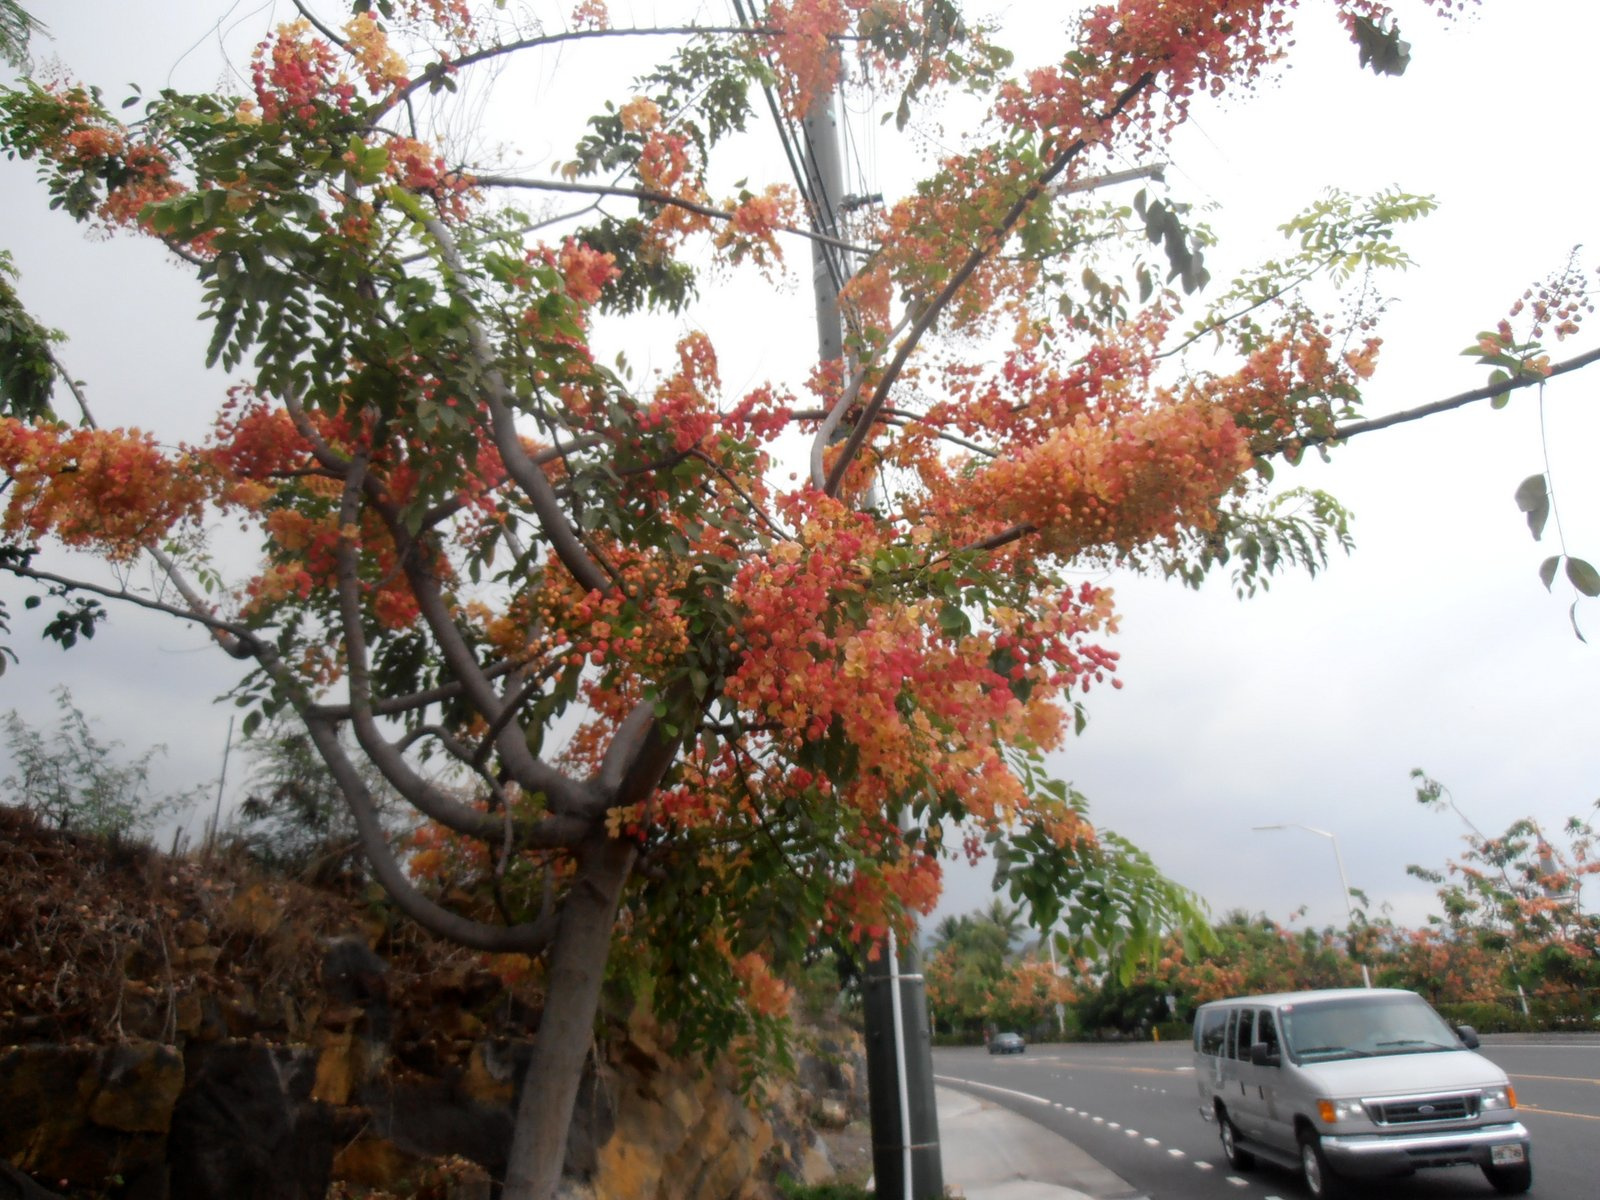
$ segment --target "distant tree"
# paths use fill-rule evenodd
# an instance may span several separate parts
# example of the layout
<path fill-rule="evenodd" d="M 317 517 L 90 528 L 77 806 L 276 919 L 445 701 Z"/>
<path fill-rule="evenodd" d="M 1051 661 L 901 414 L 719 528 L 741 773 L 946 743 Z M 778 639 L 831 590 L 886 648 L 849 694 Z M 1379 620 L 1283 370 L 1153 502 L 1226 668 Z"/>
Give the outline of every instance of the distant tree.
<path fill-rule="evenodd" d="M 86 715 L 74 704 L 69 690 L 62 686 L 55 694 L 60 720 L 53 734 L 34 729 L 14 708 L 5 714 L 4 721 L 14 772 L 3 781 L 12 802 L 31 809 L 57 828 L 114 839 L 146 833 L 161 819 L 186 809 L 198 800 L 202 789 L 198 787 L 174 794 L 156 791 L 151 784 L 151 763 L 166 751 L 164 746 L 149 747 L 129 761 L 119 761 L 122 743 L 101 741 Z"/>
<path fill-rule="evenodd" d="M 1056 1003 L 1067 1003 L 1075 996 L 1071 984 L 1057 976 L 1049 963 L 1040 959 L 1038 950 L 1027 954 L 1016 944 L 1023 927 L 1021 910 L 996 897 L 987 908 L 974 913 L 945 917 L 935 929 L 930 942 L 931 954 L 923 966 L 931 1008 L 937 1026 L 975 1036 L 984 1028 L 1030 1028 L 1053 1017 Z"/>
<path fill-rule="evenodd" d="M 1137 972 L 1125 980 L 1117 973 L 1106 974 L 1096 986 L 1082 989 L 1075 1007 L 1077 1020 L 1084 1032 L 1091 1035 L 1110 1032 L 1128 1035 L 1142 1033 L 1171 1017 L 1166 998 L 1168 994 L 1163 980 Z"/>
<path fill-rule="evenodd" d="M 999 1028 L 1038 1031 L 1044 1028 L 1055 1029 L 1057 1025 L 1057 1008 L 1072 1005 L 1080 993 L 1071 979 L 1057 972 L 1056 966 L 1034 950 L 1015 957 L 995 988 L 987 1012 L 988 1020 Z"/>
<path fill-rule="evenodd" d="M 1421 929 L 1402 929 L 1389 924 L 1378 925 L 1382 937 L 1372 957 L 1374 983 L 1378 986 L 1403 988 L 1417 992 L 1436 1005 L 1451 1003 L 1498 1003 L 1505 995 L 1509 987 L 1504 956 L 1488 949 L 1478 937 L 1466 935 L 1433 916 Z"/>
<path fill-rule="evenodd" d="M 1160 955 L 1142 961 L 1128 980 L 1130 994 L 1141 995 L 1133 983 L 1149 983 L 1163 994 L 1174 996 L 1177 1017 L 1187 1016 L 1199 1003 L 1235 995 L 1357 985 L 1361 982 L 1360 965 L 1349 956 L 1351 939 L 1347 930 L 1291 929 L 1263 915 L 1234 909 L 1212 925 L 1211 937 L 1200 951 L 1171 937 Z"/>
<path fill-rule="evenodd" d="M 363 871 L 365 860 L 361 852 L 359 831 L 339 786 L 303 727 L 277 720 L 255 734 L 248 745 L 252 763 L 247 794 L 234 815 L 232 837 L 267 868 L 300 876 L 315 882 L 328 882 L 350 870 Z M 378 773 L 371 769 L 367 783 L 381 817 L 393 810 L 393 800 Z"/>
<path fill-rule="evenodd" d="M 1450 940 L 1468 941 L 1501 959 L 1505 987 L 1560 1003 L 1600 986 L 1600 914 L 1585 903 L 1584 883 L 1600 872 L 1596 828 L 1586 819 L 1572 816 L 1553 837 L 1529 816 L 1513 821 L 1500 836 L 1487 836 L 1461 812 L 1448 788 L 1419 769 L 1412 771 L 1419 803 L 1434 810 L 1449 809 L 1467 825 L 1466 850 L 1441 870 L 1409 864 L 1407 873 L 1437 886 L 1443 915 L 1432 920 Z"/>

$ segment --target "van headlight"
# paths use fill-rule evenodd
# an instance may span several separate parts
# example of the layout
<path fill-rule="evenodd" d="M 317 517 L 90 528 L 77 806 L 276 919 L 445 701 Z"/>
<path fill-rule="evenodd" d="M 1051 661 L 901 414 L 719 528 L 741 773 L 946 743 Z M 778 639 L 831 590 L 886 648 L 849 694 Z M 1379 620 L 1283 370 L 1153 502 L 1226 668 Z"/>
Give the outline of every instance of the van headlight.
<path fill-rule="evenodd" d="M 1365 1117 L 1366 1113 L 1360 1101 L 1356 1100 L 1325 1100 L 1318 1100 L 1318 1113 L 1325 1124 L 1333 1124 Z"/>
<path fill-rule="evenodd" d="M 1509 1085 L 1502 1087 L 1485 1088 L 1481 1095 L 1480 1108 L 1484 1111 L 1513 1109 L 1517 1107 L 1517 1102 L 1514 1087 Z"/>

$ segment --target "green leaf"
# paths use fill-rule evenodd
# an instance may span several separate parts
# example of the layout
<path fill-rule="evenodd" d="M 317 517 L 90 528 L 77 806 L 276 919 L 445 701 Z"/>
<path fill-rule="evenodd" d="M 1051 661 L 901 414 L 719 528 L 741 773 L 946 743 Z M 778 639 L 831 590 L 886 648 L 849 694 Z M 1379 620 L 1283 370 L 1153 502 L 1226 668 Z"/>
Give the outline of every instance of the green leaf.
<path fill-rule="evenodd" d="M 1548 590 L 1552 589 L 1554 579 L 1561 557 L 1560 555 L 1548 557 L 1539 567 L 1539 577 Z"/>
<path fill-rule="evenodd" d="M 1527 515 L 1528 524 L 1534 540 L 1539 541 L 1551 510 L 1547 479 L 1542 473 L 1529 476 L 1516 489 L 1515 500 L 1519 509 Z"/>
<path fill-rule="evenodd" d="M 938 622 L 943 633 L 950 638 L 958 638 L 966 636 L 971 630 L 970 620 L 958 605 L 948 604 L 940 607 Z"/>
<path fill-rule="evenodd" d="M 1375 74 L 1396 76 L 1403 75 L 1410 62 L 1410 44 L 1400 38 L 1398 25 L 1384 31 L 1370 17 L 1358 16 L 1354 18 L 1354 35 L 1359 48 L 1359 61 L 1361 66 L 1370 66 Z"/>
<path fill-rule="evenodd" d="M 1591 598 L 1600 596 L 1600 572 L 1587 561 L 1568 556 L 1566 562 L 1566 574 L 1569 581 L 1583 595 Z"/>
<path fill-rule="evenodd" d="M 1498 369 L 1491 372 L 1489 380 L 1491 385 L 1510 384 L 1512 377 L 1506 370 Z M 1510 401 L 1510 393 L 1509 389 L 1491 397 L 1491 405 L 1495 408 L 1502 408 Z M 1502 356 L 1485 361 L 1504 361 Z"/>

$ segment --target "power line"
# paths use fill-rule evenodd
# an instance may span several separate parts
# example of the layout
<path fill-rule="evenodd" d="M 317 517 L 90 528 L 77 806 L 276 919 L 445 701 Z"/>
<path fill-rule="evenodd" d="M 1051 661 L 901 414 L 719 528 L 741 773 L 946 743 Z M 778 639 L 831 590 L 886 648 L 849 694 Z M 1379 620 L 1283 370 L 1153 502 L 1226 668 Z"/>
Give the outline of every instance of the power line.
<path fill-rule="evenodd" d="M 811 226 L 815 232 L 837 237 L 839 223 L 833 200 L 802 163 L 812 161 L 810 140 L 784 112 L 770 83 L 763 81 L 762 89 Z M 842 288 L 849 275 L 840 259 L 840 252 L 833 247 L 824 247 L 823 260 L 835 288 Z M 731 0 L 738 21 L 749 28 L 758 25 L 755 0 L 751 0 L 747 10 L 744 0 Z"/>

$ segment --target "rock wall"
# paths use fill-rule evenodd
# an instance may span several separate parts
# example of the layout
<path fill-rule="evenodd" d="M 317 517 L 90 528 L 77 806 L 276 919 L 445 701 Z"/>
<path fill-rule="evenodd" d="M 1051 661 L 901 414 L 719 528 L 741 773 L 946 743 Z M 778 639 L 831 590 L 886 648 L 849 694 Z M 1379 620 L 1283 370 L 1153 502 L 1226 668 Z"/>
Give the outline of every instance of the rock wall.
<path fill-rule="evenodd" d="M 428 939 L 357 879 L 318 889 L 260 872 L 226 853 L 202 862 L 44 828 L 28 811 L 0 806 L 0 1106 L 0 1200 L 39 1200 L 54 1195 L 161 1200 L 345 1200 L 382 1194 L 432 1200 L 490 1200 L 503 1173 L 515 1105 L 542 999 L 535 981 L 509 982 L 478 955 Z M 674 1061 L 648 1015 L 613 1012 L 582 1089 L 566 1156 L 567 1193 L 584 1200 L 763 1200 L 779 1171 L 817 1183 L 829 1172 L 813 1119 L 864 1113 L 863 1071 L 838 1044 L 805 1059 L 799 1081 L 753 1100 L 740 1096 L 729 1074 Z"/>
<path fill-rule="evenodd" d="M 514 1108 L 531 1043 L 511 1038 L 450 1038 L 452 1053 L 425 1071 L 395 1055 L 381 959 L 359 943 L 341 941 L 329 949 L 323 970 L 327 1002 L 308 1040 L 295 1044 L 221 1035 L 227 1021 L 198 1002 L 177 1018 L 183 1048 L 145 1039 L 102 1045 L 24 1045 L 0 1050 L 0 1155 L 48 1189 L 74 1195 L 151 1200 L 307 1200 L 380 1194 L 459 1200 L 490 1200 L 503 1173 Z M 646 1014 L 636 1013 L 602 1046 L 583 1086 L 567 1152 L 565 1195 L 572 1200 L 767 1200 L 779 1173 L 815 1183 L 832 1176 L 816 1120 L 848 1120 L 864 1109 L 864 1075 L 856 1048 L 844 1042 L 823 1043 L 803 1058 L 799 1079 L 756 1098 L 739 1094 L 728 1070 L 705 1071 L 670 1056 L 663 1034 Z"/>

